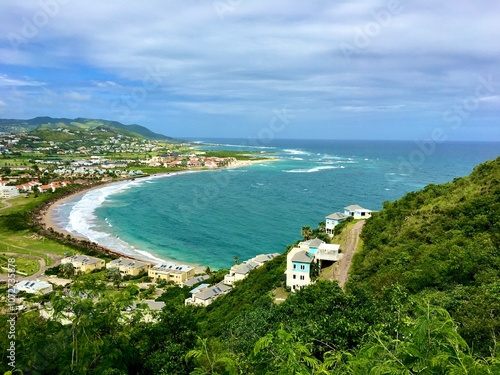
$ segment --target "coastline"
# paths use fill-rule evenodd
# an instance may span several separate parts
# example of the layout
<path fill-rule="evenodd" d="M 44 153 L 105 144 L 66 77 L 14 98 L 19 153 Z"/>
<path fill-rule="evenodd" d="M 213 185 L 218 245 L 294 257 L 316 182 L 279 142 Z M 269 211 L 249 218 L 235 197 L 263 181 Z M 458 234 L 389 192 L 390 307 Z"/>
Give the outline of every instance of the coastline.
<path fill-rule="evenodd" d="M 82 196 L 93 190 L 101 189 L 113 184 L 121 183 L 137 179 L 138 177 L 100 183 L 95 185 L 84 186 L 77 190 L 51 202 L 49 205 L 39 212 L 37 221 L 43 230 L 53 231 L 61 233 L 64 237 L 68 236 L 79 241 L 91 241 L 88 237 L 70 232 L 64 227 L 55 222 L 54 216 L 56 210 L 69 201 Z M 245 167 L 255 164 L 266 162 L 276 161 L 278 159 L 264 159 L 260 160 L 251 160 L 237 161 L 226 167 L 210 169 L 194 169 L 182 171 L 165 172 L 161 172 L 139 178 L 157 177 L 160 178 L 169 176 L 170 177 L 180 174 L 208 171 L 214 171 L 224 169 L 233 169 Z M 151 258 L 139 253 L 133 255 L 123 252 L 98 244 L 97 244 L 101 250 L 112 255 L 120 257 L 124 257 L 154 264 L 160 263 L 157 261 L 179 263 L 179 261 L 155 254 L 151 254 Z M 181 262 L 190 266 L 195 267 L 196 273 L 200 273 L 204 272 L 205 266 L 199 263 L 192 262 Z"/>

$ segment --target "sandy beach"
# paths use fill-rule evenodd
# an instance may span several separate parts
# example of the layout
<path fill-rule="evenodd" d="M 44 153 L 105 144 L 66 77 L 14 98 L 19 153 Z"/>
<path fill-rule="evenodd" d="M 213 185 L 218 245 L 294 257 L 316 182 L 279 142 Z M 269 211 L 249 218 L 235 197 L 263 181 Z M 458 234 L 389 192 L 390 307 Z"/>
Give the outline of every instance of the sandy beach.
<path fill-rule="evenodd" d="M 69 201 L 82 196 L 95 189 L 101 189 L 112 184 L 133 180 L 132 178 L 122 179 L 123 180 L 112 181 L 84 187 L 73 193 L 56 200 L 42 212 L 40 212 L 40 223 L 45 230 L 51 228 L 57 232 L 64 234 L 64 236 L 68 235 L 79 240 L 89 241 L 89 238 L 67 231 L 64 226 L 60 225 L 54 221 L 55 211 L 62 205 Z M 213 171 L 223 169 L 230 169 L 246 167 L 255 164 L 266 162 L 275 161 L 275 159 L 264 159 L 262 160 L 250 160 L 238 161 L 231 163 L 228 167 L 213 169 L 193 169 L 184 171 L 168 172 L 163 172 L 144 177 L 147 178 L 152 176 L 169 177 L 185 173 Z M 159 261 L 180 263 L 175 260 L 166 258 L 165 256 L 158 257 L 154 254 L 154 258 L 148 257 L 138 253 L 133 255 L 121 252 L 98 244 L 111 254 L 148 262 L 154 264 L 160 263 Z M 197 273 L 203 272 L 205 268 L 202 264 L 194 262 L 181 262 L 187 264 L 196 268 Z"/>

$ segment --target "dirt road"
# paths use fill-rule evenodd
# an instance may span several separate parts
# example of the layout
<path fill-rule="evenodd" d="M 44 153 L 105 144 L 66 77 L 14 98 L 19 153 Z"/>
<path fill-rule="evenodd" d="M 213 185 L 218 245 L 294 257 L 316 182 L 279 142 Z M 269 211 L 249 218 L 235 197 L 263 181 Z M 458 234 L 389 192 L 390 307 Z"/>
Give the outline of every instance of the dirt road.
<path fill-rule="evenodd" d="M 338 280 L 339 286 L 343 289 L 349 275 L 349 271 L 352 261 L 353 256 L 357 248 L 359 240 L 359 236 L 364 225 L 366 221 L 362 220 L 353 225 L 347 232 L 346 241 L 345 245 L 340 249 L 343 255 L 338 264 L 337 275 L 336 279 Z"/>

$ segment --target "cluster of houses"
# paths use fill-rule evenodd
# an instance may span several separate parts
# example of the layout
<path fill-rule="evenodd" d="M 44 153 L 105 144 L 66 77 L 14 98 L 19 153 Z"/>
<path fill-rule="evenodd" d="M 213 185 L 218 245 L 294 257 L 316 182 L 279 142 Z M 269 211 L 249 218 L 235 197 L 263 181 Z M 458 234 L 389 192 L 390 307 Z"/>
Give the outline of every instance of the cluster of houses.
<path fill-rule="evenodd" d="M 48 184 L 43 184 L 38 181 L 31 181 L 26 183 L 13 186 L 6 185 L 10 182 L 6 181 L 0 181 L 0 197 L 6 199 L 14 198 L 20 195 L 20 193 L 38 192 L 42 193 L 47 192 L 53 192 L 62 187 L 65 187 L 71 185 L 71 181 L 55 181 Z"/>
<path fill-rule="evenodd" d="M 148 165 L 154 167 L 164 166 L 165 167 L 181 167 L 194 168 L 201 167 L 213 169 L 226 166 L 235 161 L 236 159 L 232 158 L 206 157 L 202 155 L 193 154 L 187 155 L 174 152 L 171 152 L 162 154 L 142 162 Z"/>
<path fill-rule="evenodd" d="M 217 298 L 227 293 L 231 290 L 234 283 L 245 279 L 251 271 L 262 266 L 264 263 L 273 259 L 280 254 L 274 253 L 272 254 L 261 254 L 251 259 L 240 264 L 236 264 L 232 266 L 228 274 L 226 274 L 223 281 L 215 285 L 206 284 L 206 283 L 200 285 L 190 291 L 191 296 L 185 300 L 185 305 L 194 305 L 207 306 L 213 302 Z"/>
<path fill-rule="evenodd" d="M 232 266 L 229 272 L 220 283 L 213 285 L 204 282 L 209 279 L 209 275 L 195 275 L 195 268 L 189 265 L 172 263 L 163 263 L 155 265 L 147 262 L 122 257 L 111 261 L 107 263 L 102 259 L 85 255 L 74 255 L 65 257 L 61 260 L 61 264 L 71 264 L 75 273 L 88 273 L 96 270 L 107 269 L 117 269 L 122 276 L 136 276 L 146 272 L 153 282 L 157 282 L 163 280 L 176 284 L 174 285 L 192 287 L 199 285 L 190 291 L 191 296 L 185 300 L 185 305 L 194 305 L 207 306 L 217 298 L 229 292 L 232 288 L 235 282 L 240 281 L 246 278 L 251 270 L 261 267 L 264 263 L 273 259 L 280 254 L 274 253 L 272 254 L 261 254 L 251 259 L 240 264 L 236 264 Z M 29 282 L 27 287 L 20 283 L 18 290 L 23 290 L 29 293 L 47 293 L 53 290 L 47 286 L 45 281 L 37 281 L 35 282 Z M 30 288 L 29 283 L 35 283 Z"/>
<path fill-rule="evenodd" d="M 32 153 L 44 153 L 49 152 L 61 155 L 71 155 L 75 154 L 84 155 L 104 153 L 114 153 L 153 152 L 161 150 L 164 145 L 160 142 L 144 139 L 139 139 L 125 136 L 118 134 L 102 138 L 102 131 L 100 135 L 97 130 L 86 130 L 84 134 L 77 139 L 69 140 L 63 142 L 51 141 L 44 141 L 40 137 L 26 134 L 28 133 L 14 134 L 2 134 L 0 137 L 0 151 L 6 154 L 15 152 Z M 53 130 L 73 135 L 81 134 L 81 132 L 76 130 L 71 130 L 61 127 Z M 89 145 L 83 145 L 92 141 L 95 144 Z"/>
<path fill-rule="evenodd" d="M 303 288 L 313 282 L 312 275 L 315 267 L 318 273 L 320 270 L 333 264 L 340 260 L 340 244 L 328 244 L 317 238 L 305 241 L 300 242 L 297 247 L 292 248 L 287 254 L 286 285 L 293 292 Z M 350 217 L 356 219 L 366 219 L 371 217 L 373 211 L 364 208 L 358 205 L 351 205 L 344 208 L 344 212 L 335 212 L 325 217 L 325 227 L 326 233 L 333 237 L 335 231 L 335 227 L 341 222 Z"/>

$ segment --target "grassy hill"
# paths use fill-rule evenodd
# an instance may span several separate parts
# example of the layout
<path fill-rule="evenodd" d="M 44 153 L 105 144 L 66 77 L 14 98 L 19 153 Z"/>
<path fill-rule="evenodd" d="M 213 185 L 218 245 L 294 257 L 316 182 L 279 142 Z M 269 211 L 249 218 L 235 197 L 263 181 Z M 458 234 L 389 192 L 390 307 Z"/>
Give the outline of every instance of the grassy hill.
<path fill-rule="evenodd" d="M 155 140 L 175 141 L 174 139 L 165 135 L 156 133 L 140 125 L 135 124 L 129 125 L 125 125 L 119 122 L 98 119 L 78 118 L 74 119 L 43 117 L 37 117 L 29 120 L 0 119 L 0 132 L 18 133 L 33 132 L 38 136 L 48 135 L 47 131 L 53 130 L 60 128 L 76 131 L 95 130 L 93 129 L 108 131 L 115 134 L 119 134 L 136 138 L 145 138 Z M 37 132 L 43 131 L 46 133 L 37 134 Z"/>
<path fill-rule="evenodd" d="M 493 343 L 494 337 L 500 333 L 500 320 L 491 318 L 500 316 L 500 158 L 475 167 L 471 175 L 440 185 L 430 185 L 420 191 L 411 193 L 394 202 L 384 204 L 384 209 L 368 220 L 362 233 L 364 244 L 362 251 L 355 256 L 350 284 L 363 287 L 379 295 L 396 284 L 408 294 L 421 297 L 446 308 L 460 324 L 460 332 L 476 348 L 482 348 L 485 352 Z"/>

